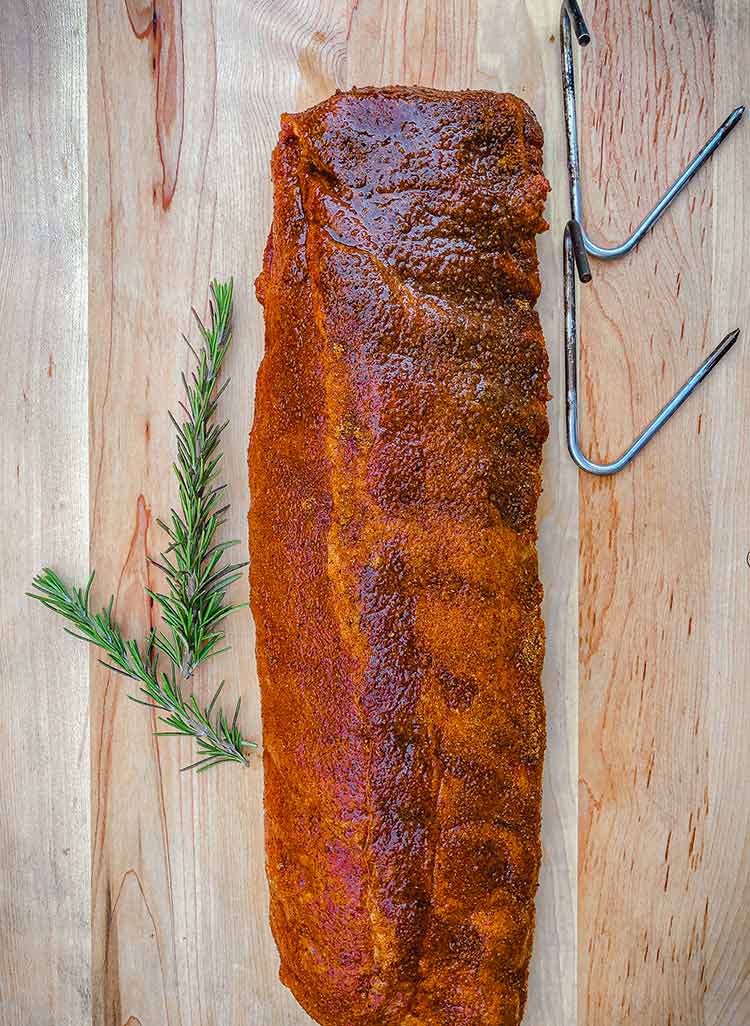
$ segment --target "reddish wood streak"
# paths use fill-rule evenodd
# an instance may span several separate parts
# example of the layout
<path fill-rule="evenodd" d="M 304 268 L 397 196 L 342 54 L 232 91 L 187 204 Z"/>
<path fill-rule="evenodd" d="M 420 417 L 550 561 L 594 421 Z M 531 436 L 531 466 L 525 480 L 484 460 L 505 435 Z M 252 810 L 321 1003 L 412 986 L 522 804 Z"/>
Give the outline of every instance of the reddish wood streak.
<path fill-rule="evenodd" d="M 184 61 L 182 15 L 182 0 L 156 0 L 144 5 L 135 0 L 125 0 L 127 15 L 136 38 L 143 40 L 150 36 L 152 49 L 151 67 L 156 76 L 155 103 L 156 137 L 162 171 L 162 208 L 167 211 L 172 201 L 177 183 L 184 130 Z"/>

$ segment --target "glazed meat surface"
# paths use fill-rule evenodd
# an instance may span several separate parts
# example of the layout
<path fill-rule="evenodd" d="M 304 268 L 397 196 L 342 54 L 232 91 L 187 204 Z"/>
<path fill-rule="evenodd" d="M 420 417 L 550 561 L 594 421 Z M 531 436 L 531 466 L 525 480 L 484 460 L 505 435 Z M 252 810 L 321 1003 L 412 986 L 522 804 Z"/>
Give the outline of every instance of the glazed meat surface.
<path fill-rule="evenodd" d="M 250 455 L 251 592 L 263 710 L 267 860 L 272 927 L 281 957 L 281 978 L 321 1026 L 517 1026 L 526 997 L 540 852 L 541 776 L 545 734 L 541 675 L 544 643 L 536 549 L 536 512 L 547 423 L 547 356 L 534 304 L 540 291 L 534 235 L 545 229 L 541 131 L 529 107 L 512 95 L 393 87 L 340 93 L 303 114 L 285 115 L 273 159 L 274 219 L 256 292 L 265 309 L 266 351 L 258 376 Z"/>

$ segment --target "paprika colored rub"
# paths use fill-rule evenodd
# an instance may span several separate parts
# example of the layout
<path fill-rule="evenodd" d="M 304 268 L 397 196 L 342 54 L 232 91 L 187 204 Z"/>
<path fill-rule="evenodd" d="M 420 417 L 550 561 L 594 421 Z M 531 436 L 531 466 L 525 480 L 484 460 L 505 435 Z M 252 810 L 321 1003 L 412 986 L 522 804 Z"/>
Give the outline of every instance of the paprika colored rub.
<path fill-rule="evenodd" d="M 266 349 L 258 377 L 250 453 L 251 603 L 256 625 L 263 716 L 267 859 L 272 929 L 280 952 L 282 980 L 321 1026 L 518 1026 L 525 1005 L 540 855 L 541 780 L 546 728 L 541 680 L 544 642 L 536 548 L 536 509 L 541 487 L 542 446 L 547 436 L 548 361 L 535 305 L 540 289 L 535 236 L 547 227 L 542 214 L 549 186 L 542 172 L 542 131 L 527 105 L 513 95 L 394 87 L 341 92 L 303 114 L 285 115 L 273 160 L 274 218 L 256 291 L 265 311 Z"/>

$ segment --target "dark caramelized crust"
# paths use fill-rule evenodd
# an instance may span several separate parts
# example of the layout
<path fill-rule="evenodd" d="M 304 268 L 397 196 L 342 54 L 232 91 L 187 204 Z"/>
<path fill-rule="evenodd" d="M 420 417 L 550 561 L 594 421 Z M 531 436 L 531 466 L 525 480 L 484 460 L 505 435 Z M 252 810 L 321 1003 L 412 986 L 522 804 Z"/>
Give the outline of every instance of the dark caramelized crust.
<path fill-rule="evenodd" d="M 281 954 L 281 978 L 322 1026 L 517 1026 L 524 1007 L 538 871 L 544 712 L 541 684 L 543 636 L 535 543 L 542 446 L 547 434 L 547 357 L 534 305 L 540 290 L 534 236 L 545 228 L 541 130 L 526 104 L 511 95 L 392 88 L 339 94 L 303 114 L 285 116 L 273 163 L 275 214 L 257 294 L 265 307 L 266 353 L 259 373 L 250 454 L 251 591 L 263 703 L 267 856 L 273 931 Z"/>

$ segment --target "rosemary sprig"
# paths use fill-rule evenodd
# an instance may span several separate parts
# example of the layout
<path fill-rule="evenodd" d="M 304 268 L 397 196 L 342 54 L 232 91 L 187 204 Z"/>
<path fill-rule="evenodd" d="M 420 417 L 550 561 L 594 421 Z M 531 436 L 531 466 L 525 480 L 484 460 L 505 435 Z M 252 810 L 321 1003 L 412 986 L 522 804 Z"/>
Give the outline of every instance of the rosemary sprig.
<path fill-rule="evenodd" d="M 170 544 L 160 561 L 151 561 L 165 573 L 170 593 L 148 591 L 161 607 L 164 620 L 171 630 L 171 638 L 158 631 L 153 643 L 179 668 L 186 679 L 211 655 L 226 650 L 215 647 L 226 637 L 218 625 L 229 614 L 246 604 L 228 604 L 226 597 L 229 586 L 241 576 L 239 572 L 247 563 L 221 563 L 224 555 L 237 541 L 215 542 L 216 531 L 224 524 L 228 506 L 219 506 L 219 497 L 225 485 L 215 483 L 222 454 L 219 448 L 220 438 L 229 421 L 217 423 L 215 417 L 219 400 L 229 383 L 229 378 L 217 389 L 217 382 L 232 335 L 231 321 L 233 282 L 223 283 L 211 282 L 210 327 L 206 328 L 195 310 L 194 315 L 204 343 L 199 353 L 184 339 L 197 359 L 197 367 L 189 380 L 182 374 L 187 401 L 179 404 L 186 418 L 182 424 L 169 414 L 177 433 L 177 462 L 172 465 L 179 485 L 180 512 L 171 509 L 171 523 L 158 522 L 168 535 Z"/>
<path fill-rule="evenodd" d="M 173 671 L 171 676 L 158 668 L 158 658 L 150 637 L 143 650 L 135 640 L 124 640 L 120 629 L 112 618 L 113 599 L 98 614 L 90 611 L 90 593 L 94 575 L 92 571 L 85 589 L 69 588 L 53 570 L 46 568 L 33 579 L 33 591 L 26 593 L 66 620 L 74 629 L 65 628 L 67 632 L 100 648 L 106 653 L 108 660 L 99 660 L 108 668 L 138 682 L 146 700 L 130 696 L 132 700 L 167 714 L 158 718 L 171 730 L 157 731 L 157 735 L 184 735 L 195 737 L 201 758 L 183 769 L 204 770 L 224 762 L 248 763 L 243 749 L 257 747 L 244 739 L 237 725 L 240 703 L 238 699 L 231 725 L 222 711 L 213 714 L 224 683 L 219 685 L 208 707 L 201 708 L 194 695 L 184 698 Z"/>
<path fill-rule="evenodd" d="M 171 542 L 159 561 L 150 560 L 167 574 L 168 594 L 145 589 L 158 603 L 172 637 L 153 627 L 142 648 L 136 641 L 124 639 L 112 616 L 113 600 L 96 615 L 89 606 L 93 572 L 85 589 L 68 588 L 55 572 L 47 568 L 34 578 L 30 595 L 73 625 L 69 633 L 103 649 L 110 661 L 100 660 L 110 669 L 138 682 L 147 700 L 130 696 L 133 700 L 167 714 L 158 718 L 171 730 L 157 731 L 158 735 L 185 735 L 195 737 L 201 758 L 184 769 L 203 770 L 223 762 L 248 763 L 243 749 L 258 747 L 243 738 L 237 724 L 240 707 L 238 700 L 231 723 L 217 705 L 224 683 L 219 684 L 208 707 L 201 707 L 193 693 L 185 698 L 175 676 L 178 670 L 186 680 L 204 660 L 224 649 L 216 649 L 225 636 L 218 624 L 230 613 L 246 604 L 227 603 L 227 588 L 240 577 L 241 564 L 222 563 L 225 552 L 237 542 L 215 542 L 216 532 L 224 523 L 227 506 L 218 507 L 218 497 L 224 486 L 215 483 L 222 454 L 218 445 L 227 422 L 216 424 L 217 404 L 229 382 L 217 388 L 219 375 L 232 337 L 231 327 L 233 282 L 224 283 L 211 281 L 210 328 L 206 328 L 193 310 L 203 341 L 199 354 L 185 338 L 198 363 L 189 383 L 183 373 L 187 402 L 179 404 L 186 417 L 181 426 L 170 412 L 177 434 L 177 462 L 173 465 L 179 486 L 180 512 L 171 509 L 171 525 L 159 521 Z M 173 664 L 170 675 L 158 669 L 158 652 L 164 653 Z"/>

